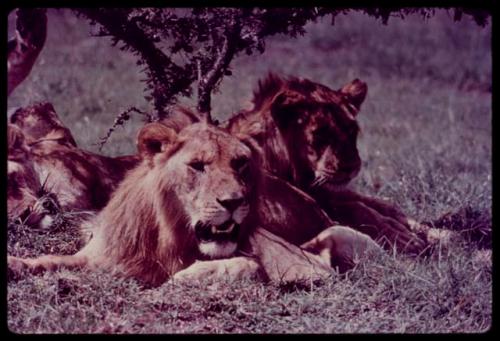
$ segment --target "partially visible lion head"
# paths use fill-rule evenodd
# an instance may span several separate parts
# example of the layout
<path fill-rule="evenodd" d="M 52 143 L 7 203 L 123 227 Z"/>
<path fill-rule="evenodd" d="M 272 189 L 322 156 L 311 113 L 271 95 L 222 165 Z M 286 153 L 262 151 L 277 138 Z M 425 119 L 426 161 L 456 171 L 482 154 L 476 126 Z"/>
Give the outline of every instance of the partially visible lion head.
<path fill-rule="evenodd" d="M 43 101 L 24 108 L 20 108 L 14 112 L 10 118 L 10 123 L 19 127 L 23 132 L 26 138 L 28 144 L 30 144 L 45 140 L 57 141 L 59 144 L 70 147 L 76 147 L 76 143 L 70 131 L 63 123 L 58 116 L 52 104 Z"/>
<path fill-rule="evenodd" d="M 123 178 L 125 173 L 138 163 L 138 158 L 134 156 L 123 156 L 114 158 L 92 153 L 77 147 L 76 143 L 69 129 L 63 123 L 51 103 L 38 103 L 16 110 L 11 116 L 9 126 L 15 127 L 22 135 L 26 146 L 29 150 L 29 159 L 40 182 L 54 194 L 63 210 L 91 210 L 100 209 L 106 205 L 111 194 Z M 13 151 L 9 150 L 9 159 L 13 156 Z"/>
<path fill-rule="evenodd" d="M 356 117 L 367 93 L 367 84 L 356 79 L 337 91 L 305 79 L 294 78 L 282 79 L 271 73 L 264 81 L 259 82 L 258 90 L 254 94 L 254 108 L 248 112 L 242 112 L 229 121 L 229 128 L 235 134 L 245 133 L 254 137 L 264 150 L 266 167 L 278 176 L 288 179 L 302 188 L 327 184 L 334 185 L 344 185 L 357 175 L 360 169 L 361 163 L 356 144 L 359 128 Z"/>
<path fill-rule="evenodd" d="M 44 186 L 40 183 L 38 175 L 35 171 L 31 158 L 29 146 L 26 144 L 24 134 L 18 127 L 9 124 L 7 129 L 8 151 L 7 174 L 7 202 L 8 216 L 11 221 L 17 221 L 19 218 L 23 224 L 34 227 L 40 226 L 45 228 L 49 226 L 53 220 L 52 216 L 56 213 L 58 206 L 57 199 L 50 193 L 44 190 Z"/>

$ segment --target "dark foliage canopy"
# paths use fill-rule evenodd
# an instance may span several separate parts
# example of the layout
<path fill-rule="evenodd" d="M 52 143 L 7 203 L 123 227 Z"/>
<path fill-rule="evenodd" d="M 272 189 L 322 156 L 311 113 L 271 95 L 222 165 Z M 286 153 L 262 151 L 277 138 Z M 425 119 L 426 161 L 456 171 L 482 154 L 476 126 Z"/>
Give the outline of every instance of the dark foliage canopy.
<path fill-rule="evenodd" d="M 351 11 L 361 11 L 380 20 L 385 25 L 391 17 L 404 18 L 411 14 L 418 14 L 425 18 L 433 16 L 437 8 L 336 8 L 308 7 L 306 8 L 79 8 L 74 10 L 80 15 L 89 19 L 92 25 L 99 27 L 97 35 L 111 36 L 115 45 L 119 44 L 121 49 L 130 51 L 138 56 L 137 64 L 144 66 L 147 99 L 154 104 L 156 118 L 162 118 L 168 115 L 169 107 L 174 104 L 180 96 L 192 96 L 194 86 L 196 89 L 197 109 L 210 119 L 211 101 L 211 94 L 216 91 L 224 76 L 231 76 L 231 61 L 242 52 L 250 55 L 256 52 L 264 53 L 266 38 L 276 34 L 281 34 L 296 37 L 305 33 L 304 26 L 309 22 L 329 15 L 334 26 L 336 16 Z M 485 26 L 490 15 L 489 11 L 482 9 L 449 8 L 456 22 L 464 16 L 471 16 L 478 25 Z"/>

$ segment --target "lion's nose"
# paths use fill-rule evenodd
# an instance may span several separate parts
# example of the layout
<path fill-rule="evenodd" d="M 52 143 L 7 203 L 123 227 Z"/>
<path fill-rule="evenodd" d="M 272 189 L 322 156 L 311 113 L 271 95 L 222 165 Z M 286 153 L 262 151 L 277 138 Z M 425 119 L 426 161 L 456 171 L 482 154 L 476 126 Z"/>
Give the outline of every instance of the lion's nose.
<path fill-rule="evenodd" d="M 244 198 L 238 198 L 234 199 L 227 199 L 223 200 L 217 199 L 217 202 L 222 206 L 232 213 L 233 212 L 244 202 Z"/>

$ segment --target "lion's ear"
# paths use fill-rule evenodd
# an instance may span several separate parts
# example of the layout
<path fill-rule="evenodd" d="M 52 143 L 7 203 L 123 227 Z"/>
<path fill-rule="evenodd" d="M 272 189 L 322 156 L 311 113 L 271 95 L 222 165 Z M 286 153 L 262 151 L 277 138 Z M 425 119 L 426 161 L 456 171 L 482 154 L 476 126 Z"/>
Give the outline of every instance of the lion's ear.
<path fill-rule="evenodd" d="M 174 145 L 177 139 L 177 134 L 174 129 L 168 127 L 160 123 L 155 122 L 147 124 L 140 130 L 137 140 L 137 146 L 139 154 L 142 158 L 150 158 L 156 154 L 167 151 Z"/>
<path fill-rule="evenodd" d="M 340 91 L 344 95 L 347 97 L 351 104 L 355 106 L 359 110 L 361 105 L 365 99 L 367 94 L 367 83 L 363 82 L 358 79 L 356 79 L 344 86 Z"/>
<path fill-rule="evenodd" d="M 298 92 L 286 89 L 286 90 L 279 92 L 273 99 L 271 106 L 271 114 L 272 116 L 280 127 L 284 127 L 292 120 L 296 118 L 297 111 L 293 110 L 293 106 L 305 100 L 307 98 Z"/>
<path fill-rule="evenodd" d="M 165 118 L 159 122 L 173 129 L 178 132 L 188 126 L 200 121 L 200 117 L 193 111 L 185 107 L 181 106 L 175 106 L 171 108 L 171 111 L 167 118 Z"/>
<path fill-rule="evenodd" d="M 8 123 L 7 133 L 8 147 L 9 151 L 16 149 L 23 148 L 25 148 L 25 138 L 23 132 L 17 127 L 13 125 L 9 124 Z"/>

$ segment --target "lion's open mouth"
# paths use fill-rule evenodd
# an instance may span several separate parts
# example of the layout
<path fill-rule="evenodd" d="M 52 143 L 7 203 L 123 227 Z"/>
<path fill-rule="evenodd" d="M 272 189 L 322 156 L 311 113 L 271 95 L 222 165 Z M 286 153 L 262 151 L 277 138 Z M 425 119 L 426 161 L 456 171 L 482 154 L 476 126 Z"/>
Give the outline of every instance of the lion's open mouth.
<path fill-rule="evenodd" d="M 195 233 L 201 253 L 213 258 L 219 258 L 231 256 L 235 251 L 237 247 L 237 239 L 241 226 L 231 219 L 219 225 L 215 225 L 208 223 L 198 222 L 195 226 Z"/>
<path fill-rule="evenodd" d="M 219 225 L 213 225 L 209 223 L 198 222 L 195 226 L 195 232 L 196 238 L 200 241 L 204 242 L 213 241 L 217 242 L 221 241 L 236 241 L 237 237 L 241 226 L 231 219 Z"/>

